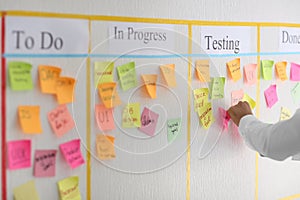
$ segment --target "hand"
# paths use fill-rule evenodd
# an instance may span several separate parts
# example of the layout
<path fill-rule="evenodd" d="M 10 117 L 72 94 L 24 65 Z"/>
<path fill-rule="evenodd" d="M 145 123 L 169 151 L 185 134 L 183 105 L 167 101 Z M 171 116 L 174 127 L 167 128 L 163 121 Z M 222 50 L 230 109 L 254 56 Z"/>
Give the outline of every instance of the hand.
<path fill-rule="evenodd" d="M 239 126 L 240 119 L 246 115 L 247 115 L 251 114 L 252 116 L 252 111 L 248 102 L 244 101 L 245 102 L 239 101 L 239 103 L 237 105 L 233 106 L 228 109 L 228 113 L 230 116 L 233 122 L 238 126 Z"/>

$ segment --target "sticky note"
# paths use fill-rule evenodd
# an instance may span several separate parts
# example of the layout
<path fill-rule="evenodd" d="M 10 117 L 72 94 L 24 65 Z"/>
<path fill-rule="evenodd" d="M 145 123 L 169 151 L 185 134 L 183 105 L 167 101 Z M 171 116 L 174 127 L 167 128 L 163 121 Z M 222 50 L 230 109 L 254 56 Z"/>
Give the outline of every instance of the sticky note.
<path fill-rule="evenodd" d="M 19 186 L 14 188 L 13 191 L 14 200 L 38 200 L 40 199 L 36 189 L 35 182 L 32 180 Z"/>
<path fill-rule="evenodd" d="M 155 135 L 155 131 L 158 120 L 159 114 L 156 113 L 152 111 L 146 107 L 143 110 L 141 117 L 141 127 L 138 129 L 140 130 L 146 134 L 150 136 L 154 136 Z"/>
<path fill-rule="evenodd" d="M 292 88 L 291 93 L 294 103 L 299 103 L 300 99 L 300 84 L 298 83 Z"/>
<path fill-rule="evenodd" d="M 226 63 L 228 74 L 231 79 L 235 82 L 239 80 L 242 76 L 241 77 L 240 64 L 240 58 L 237 58 L 231 61 Z"/>
<path fill-rule="evenodd" d="M 287 62 L 283 61 L 281 62 L 277 62 L 275 65 L 276 73 L 276 77 L 282 81 L 284 81 L 288 79 L 286 72 L 286 70 Z"/>
<path fill-rule="evenodd" d="M 243 89 L 239 89 L 241 90 L 236 90 L 231 92 L 231 106 L 233 106 L 237 104 L 238 104 L 238 102 L 243 100 L 244 94 L 244 93 Z"/>
<path fill-rule="evenodd" d="M 34 164 L 34 176 L 37 177 L 51 177 L 55 176 L 56 160 L 56 156 L 57 150 L 37 150 L 35 151 Z"/>
<path fill-rule="evenodd" d="M 204 107 L 199 108 L 198 113 L 199 118 L 203 128 L 206 129 L 207 129 L 211 126 L 214 121 L 213 113 L 212 112 L 212 107 L 211 103 L 207 103 Z"/>
<path fill-rule="evenodd" d="M 112 108 L 117 106 L 121 104 L 121 101 L 117 91 L 116 84 L 115 82 L 109 82 L 107 83 L 103 83 L 98 85 L 98 93 L 102 102 L 106 108 Z"/>
<path fill-rule="evenodd" d="M 114 62 L 95 62 L 94 65 L 94 83 L 95 87 L 97 87 L 99 83 L 112 82 L 113 82 L 113 78 Z"/>
<path fill-rule="evenodd" d="M 209 92 L 208 88 L 200 88 L 193 90 L 194 98 L 194 105 L 195 111 L 198 111 L 199 108 L 205 105 L 208 101 L 208 96 Z"/>
<path fill-rule="evenodd" d="M 272 72 L 274 61 L 272 60 L 262 60 L 261 63 L 262 71 L 262 75 L 263 79 L 267 80 L 271 80 L 272 78 L 273 70 Z"/>
<path fill-rule="evenodd" d="M 60 200 L 81 200 L 81 196 L 79 188 L 79 177 L 77 176 L 72 176 L 59 181 L 57 183 L 60 196 Z"/>
<path fill-rule="evenodd" d="M 197 78 L 198 78 L 200 82 L 209 82 L 210 80 L 210 75 L 209 60 L 196 60 L 196 72 Z"/>
<path fill-rule="evenodd" d="M 256 105 L 256 104 L 255 100 L 251 98 L 248 94 L 244 93 L 243 101 L 244 101 L 248 102 L 252 110 L 253 109 L 254 109 Z"/>
<path fill-rule="evenodd" d="M 74 78 L 68 77 L 59 77 L 56 82 L 56 94 L 57 100 L 59 104 L 64 104 L 71 103 L 74 101 L 75 95 L 74 96 L 75 82 L 76 82 Z"/>
<path fill-rule="evenodd" d="M 99 104 L 95 106 L 95 115 L 97 124 L 99 129 L 103 131 L 106 131 L 115 129 L 115 126 L 113 114 L 113 108 L 106 108 L 103 104 Z"/>
<path fill-rule="evenodd" d="M 31 140 L 14 140 L 16 141 L 11 141 L 7 142 L 8 163 L 8 168 L 12 170 L 18 169 L 31 167 Z"/>
<path fill-rule="evenodd" d="M 160 66 L 160 69 L 162 74 L 164 78 L 164 79 L 169 87 L 176 87 L 176 83 L 175 68 L 175 64 L 168 64 Z"/>
<path fill-rule="evenodd" d="M 264 92 L 264 94 L 266 102 L 268 108 L 271 108 L 278 100 L 277 92 L 276 89 L 276 85 L 270 85 L 269 88 L 267 88 Z"/>
<path fill-rule="evenodd" d="M 81 165 L 85 162 L 82 156 L 80 148 L 80 141 L 79 139 L 75 139 L 68 142 L 64 143 L 60 145 L 60 149 L 65 159 L 71 168 L 73 169 Z"/>
<path fill-rule="evenodd" d="M 221 124 L 222 130 L 225 130 L 225 132 L 228 128 L 228 124 L 231 118 L 230 117 L 227 111 L 220 107 L 219 107 L 218 111 L 219 111 L 220 122 Z"/>
<path fill-rule="evenodd" d="M 62 70 L 58 67 L 52 66 L 43 65 L 39 65 L 38 69 L 39 75 L 39 80 L 42 93 L 51 94 L 56 94 L 56 84 L 57 80 L 60 76 Z"/>
<path fill-rule="evenodd" d="M 101 160 L 108 160 L 112 159 L 116 157 L 114 145 L 114 140 L 116 139 L 112 136 L 100 134 L 97 134 L 96 139 L 96 143 L 97 157 Z"/>
<path fill-rule="evenodd" d="M 57 136 L 61 136 L 65 134 L 74 128 L 75 124 L 75 123 L 70 113 L 69 112 L 66 104 L 62 104 L 64 105 L 60 105 L 56 108 L 55 109 L 48 113 L 47 117 L 52 129 Z"/>
<path fill-rule="evenodd" d="M 256 84 L 257 80 L 257 64 L 249 64 L 244 66 L 244 82 L 247 84 L 251 85 Z"/>
<path fill-rule="evenodd" d="M 224 97 L 224 89 L 225 81 L 225 77 L 214 77 L 216 78 L 212 78 L 210 88 L 210 95 L 211 99 L 219 99 Z"/>
<path fill-rule="evenodd" d="M 125 91 L 132 88 L 137 86 L 137 80 L 136 75 L 135 64 L 134 62 L 130 62 L 128 63 L 117 67 L 117 71 L 119 79 L 121 84 L 121 88 Z"/>
<path fill-rule="evenodd" d="M 32 90 L 33 88 L 33 83 L 32 79 L 31 74 L 32 65 L 28 63 L 24 62 L 8 62 L 8 68 L 9 80 L 10 86 L 12 90 L 17 91 Z"/>
<path fill-rule="evenodd" d="M 31 134 L 37 134 L 42 133 L 42 130 L 40 118 L 40 106 L 18 106 L 18 112 L 19 120 L 21 124 L 22 130 L 24 133 Z"/>
<path fill-rule="evenodd" d="M 143 81 L 145 85 L 146 90 L 148 94 L 152 99 L 156 98 L 156 87 L 157 75 L 155 74 L 148 74 L 146 75 L 141 75 Z"/>
<path fill-rule="evenodd" d="M 291 112 L 288 108 L 282 107 L 281 108 L 280 117 L 280 121 L 289 119 L 291 116 Z"/>
<path fill-rule="evenodd" d="M 128 104 L 127 104 L 123 111 L 122 116 L 122 127 L 127 128 L 137 127 L 141 127 L 140 112 L 140 104 L 138 103 L 130 103 Z"/>
<path fill-rule="evenodd" d="M 181 118 L 177 118 L 175 119 L 169 119 L 167 122 L 167 136 L 168 142 L 172 142 L 173 141 L 181 135 Z"/>
<path fill-rule="evenodd" d="M 290 70 L 290 80 L 295 81 L 300 81 L 300 65 L 295 63 L 291 63 Z"/>

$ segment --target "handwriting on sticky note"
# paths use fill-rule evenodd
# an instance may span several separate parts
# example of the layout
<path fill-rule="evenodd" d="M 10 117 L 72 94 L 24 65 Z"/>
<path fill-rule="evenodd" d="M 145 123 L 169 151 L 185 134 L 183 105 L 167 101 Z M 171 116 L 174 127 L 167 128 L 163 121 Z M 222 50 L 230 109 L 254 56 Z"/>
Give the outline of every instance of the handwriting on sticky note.
<path fill-rule="evenodd" d="M 214 79 L 213 77 L 211 82 L 210 89 L 210 95 L 211 99 L 217 99 L 224 98 L 224 89 L 225 81 L 225 77 L 215 77 Z"/>
<path fill-rule="evenodd" d="M 62 72 L 61 68 L 53 66 L 40 65 L 38 69 L 39 73 L 39 80 L 42 93 L 52 94 L 56 94 L 56 82 L 57 80 L 60 76 L 61 70 Z"/>
<path fill-rule="evenodd" d="M 198 111 L 199 108 L 204 106 L 208 101 L 208 96 L 209 92 L 208 88 L 200 88 L 193 90 L 194 96 L 194 105 L 195 111 Z"/>
<path fill-rule="evenodd" d="M 72 103 L 74 100 L 75 94 L 74 96 L 75 82 L 76 82 L 74 78 L 68 77 L 59 77 L 56 82 L 56 94 L 57 100 L 59 104 L 63 104 Z"/>
<path fill-rule="evenodd" d="M 94 67 L 94 83 L 95 87 L 97 87 L 99 83 L 112 82 L 113 82 L 113 77 L 114 63 L 112 62 L 95 62 Z"/>
<path fill-rule="evenodd" d="M 51 177 L 55 176 L 56 160 L 56 156 L 57 150 L 37 150 L 35 151 L 34 164 L 34 176 L 39 177 Z"/>
<path fill-rule="evenodd" d="M 244 78 L 245 76 L 244 82 L 250 85 L 252 85 L 256 83 L 257 79 L 257 64 L 249 64 L 244 66 Z"/>
<path fill-rule="evenodd" d="M 280 117 L 280 121 L 289 119 L 291 116 L 291 112 L 288 108 L 282 107 L 281 108 Z"/>
<path fill-rule="evenodd" d="M 169 119 L 167 122 L 167 131 L 168 135 L 167 136 L 168 142 L 172 142 L 173 141 L 181 135 L 181 118 L 177 118 L 175 119 Z"/>
<path fill-rule="evenodd" d="M 206 129 L 207 129 L 211 126 L 214 121 L 214 118 L 212 112 L 212 108 L 211 103 L 207 103 L 204 107 L 199 108 L 198 113 L 199 118 L 203 128 Z"/>
<path fill-rule="evenodd" d="M 96 143 L 97 157 L 101 160 L 107 160 L 112 159 L 116 157 L 114 145 L 114 140 L 116 139 L 112 136 L 100 134 L 97 134 L 96 139 Z"/>
<path fill-rule="evenodd" d="M 115 125 L 113 115 L 113 108 L 107 108 L 102 104 L 100 104 L 95 106 L 95 115 L 97 124 L 99 129 L 103 131 L 111 130 L 115 129 Z"/>
<path fill-rule="evenodd" d="M 82 156 L 80 148 L 80 140 L 78 139 L 74 139 L 74 140 L 64 143 L 60 145 L 60 149 L 63 155 L 69 166 L 73 169 L 81 165 L 85 162 Z"/>
<path fill-rule="evenodd" d="M 116 83 L 114 82 L 109 82 L 107 83 L 103 83 L 98 85 L 98 93 L 102 102 L 105 106 L 107 108 L 112 108 L 117 106 L 121 104 L 121 101 L 119 96 L 117 92 Z"/>
<path fill-rule="evenodd" d="M 267 105 L 268 108 L 271 108 L 278 100 L 277 92 L 276 89 L 276 85 L 272 85 L 264 91 L 265 98 Z"/>
<path fill-rule="evenodd" d="M 254 99 L 251 98 L 248 94 L 244 93 L 243 101 L 247 101 L 249 104 L 252 110 L 253 109 L 254 109 L 256 105 L 256 101 L 255 103 Z"/>
<path fill-rule="evenodd" d="M 73 177 L 69 177 L 62 180 L 58 181 L 58 188 L 61 200 L 81 200 L 81 196 L 79 188 L 79 177 L 77 176 L 71 176 Z"/>
<path fill-rule="evenodd" d="M 128 128 L 137 127 L 141 127 L 140 112 L 140 104 L 138 103 L 130 103 L 128 104 L 127 104 L 123 111 L 122 116 L 122 127 Z"/>
<path fill-rule="evenodd" d="M 9 81 L 11 89 L 17 91 L 32 90 L 33 88 L 33 83 L 31 75 L 31 71 L 32 67 L 31 64 L 24 62 L 8 62 L 8 67 Z"/>
<path fill-rule="evenodd" d="M 146 75 L 141 75 L 143 81 L 145 85 L 146 90 L 148 94 L 152 99 L 156 98 L 156 87 L 157 75 L 155 74 L 148 74 Z"/>
<path fill-rule="evenodd" d="M 228 73 L 230 78 L 235 82 L 239 80 L 242 76 L 241 77 L 240 64 L 240 58 L 237 58 L 231 61 L 226 63 Z"/>
<path fill-rule="evenodd" d="M 14 200 L 38 200 L 40 199 L 36 189 L 35 183 L 33 180 L 14 188 L 13 191 Z"/>
<path fill-rule="evenodd" d="M 287 62 L 283 61 L 281 62 L 277 62 L 275 65 L 276 73 L 276 77 L 280 79 L 282 81 L 284 81 L 288 79 L 286 72 L 286 70 Z"/>
<path fill-rule="evenodd" d="M 71 115 L 68 110 L 67 105 L 63 104 L 64 105 L 60 105 L 56 108 L 50 112 L 48 114 L 48 120 L 54 132 L 57 136 L 61 136 L 65 134 L 69 131 L 74 128 L 75 124 L 73 119 Z"/>
<path fill-rule="evenodd" d="M 209 60 L 196 60 L 196 72 L 197 78 L 198 78 L 200 82 L 209 82 L 210 80 L 210 75 Z"/>
<path fill-rule="evenodd" d="M 163 75 L 164 79 L 169 87 L 176 87 L 176 83 L 175 68 L 175 64 L 168 64 L 160 66 L 160 69 Z"/>
<path fill-rule="evenodd" d="M 300 83 L 298 83 L 292 88 L 291 93 L 291 95 L 293 99 L 294 103 L 299 103 L 300 99 Z"/>
<path fill-rule="evenodd" d="M 21 127 L 24 133 L 31 134 L 37 134 L 42 133 L 42 130 L 40 118 L 40 106 L 18 106 L 18 112 L 19 120 L 21 124 Z"/>
<path fill-rule="evenodd" d="M 137 86 L 137 80 L 136 76 L 135 63 L 133 62 L 129 62 L 129 63 L 122 65 L 118 67 L 117 68 L 118 76 L 121 84 L 121 88 L 125 91 L 132 88 Z"/>
<path fill-rule="evenodd" d="M 300 65 L 295 63 L 291 63 L 290 72 L 290 80 L 295 81 L 300 81 Z"/>
<path fill-rule="evenodd" d="M 31 140 L 17 140 L 15 141 L 11 141 L 7 142 L 8 163 L 8 168 L 12 170 L 18 169 L 31 167 Z"/>
<path fill-rule="evenodd" d="M 155 134 L 156 124 L 157 126 L 159 114 L 156 113 L 152 111 L 146 107 L 143 110 L 141 117 L 141 127 L 138 129 L 140 130 L 146 134 L 150 136 L 154 136 Z"/>
<path fill-rule="evenodd" d="M 261 63 L 262 69 L 262 73 L 263 79 L 267 80 L 271 80 L 272 79 L 273 71 L 273 67 L 274 61 L 272 60 L 262 60 Z"/>
<path fill-rule="evenodd" d="M 232 91 L 231 94 L 231 106 L 235 106 L 234 105 L 238 104 L 238 102 L 243 100 L 244 94 L 244 93 L 243 89 L 239 89 L 241 90 Z"/>
<path fill-rule="evenodd" d="M 227 111 L 220 107 L 219 106 L 218 112 L 219 110 L 220 123 L 222 124 L 220 124 L 222 128 L 222 130 L 225 130 L 225 132 L 228 128 L 228 124 L 231 118 L 230 117 Z"/>

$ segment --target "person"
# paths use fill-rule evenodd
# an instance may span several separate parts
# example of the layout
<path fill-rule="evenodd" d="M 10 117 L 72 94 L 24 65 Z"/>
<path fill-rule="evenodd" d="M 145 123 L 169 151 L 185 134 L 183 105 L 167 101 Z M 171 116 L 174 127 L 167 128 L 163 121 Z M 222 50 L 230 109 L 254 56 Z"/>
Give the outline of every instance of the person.
<path fill-rule="evenodd" d="M 295 113 L 290 119 L 282 121 L 272 124 L 265 123 L 257 119 L 253 114 L 249 104 L 245 102 L 240 101 L 237 105 L 230 107 L 227 111 L 232 121 L 236 124 L 241 135 L 245 139 L 246 144 L 256 151 L 262 155 L 260 156 L 268 157 L 272 159 L 280 161 L 284 160 L 289 157 L 300 153 L 300 108 Z"/>

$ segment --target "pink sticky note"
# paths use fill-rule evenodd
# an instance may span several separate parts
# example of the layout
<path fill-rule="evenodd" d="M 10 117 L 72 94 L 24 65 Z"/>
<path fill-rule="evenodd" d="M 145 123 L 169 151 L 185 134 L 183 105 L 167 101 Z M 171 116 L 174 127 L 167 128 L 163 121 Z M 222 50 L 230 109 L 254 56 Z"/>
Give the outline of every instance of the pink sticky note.
<path fill-rule="evenodd" d="M 271 85 L 269 88 L 264 91 L 265 98 L 266 102 L 268 108 L 271 108 L 278 100 L 278 98 L 276 90 L 276 85 Z"/>
<path fill-rule="evenodd" d="M 35 151 L 34 168 L 34 176 L 39 177 L 51 177 L 55 176 L 56 157 L 57 150 L 37 150 Z"/>
<path fill-rule="evenodd" d="M 291 63 L 290 72 L 290 80 L 295 81 L 300 81 L 300 65 L 295 63 Z"/>
<path fill-rule="evenodd" d="M 257 77 L 257 71 L 256 73 L 257 64 L 249 64 L 244 66 L 244 82 L 250 85 L 252 85 L 256 83 Z"/>
<path fill-rule="evenodd" d="M 158 120 L 159 115 L 156 113 L 152 111 L 145 107 L 142 113 L 141 118 L 141 127 L 138 129 L 140 130 L 146 134 L 150 136 L 154 136 L 156 127 Z"/>
<path fill-rule="evenodd" d="M 239 89 L 241 90 L 232 91 L 231 94 L 231 105 L 233 106 L 237 104 L 238 104 L 239 101 L 243 101 L 242 100 L 244 96 L 244 92 L 243 89 Z"/>
<path fill-rule="evenodd" d="M 31 140 L 16 140 L 18 141 L 13 141 L 7 142 L 8 164 L 8 168 L 12 170 L 17 169 L 26 168 L 31 167 Z"/>
<path fill-rule="evenodd" d="M 78 139 L 76 139 L 62 144 L 60 145 L 60 149 L 65 159 L 71 168 L 73 169 L 81 165 L 85 162 L 82 156 L 80 148 L 80 140 Z"/>
<path fill-rule="evenodd" d="M 48 120 L 52 128 L 56 135 L 61 136 L 69 131 L 74 128 L 75 124 L 73 119 L 71 115 L 68 110 L 67 106 L 64 104 L 59 106 L 50 112 L 48 114 Z"/>
<path fill-rule="evenodd" d="M 231 119 L 227 111 L 220 107 L 219 108 L 219 113 L 221 120 L 220 120 L 222 128 L 222 130 L 227 130 L 228 128 L 228 123 L 230 120 Z"/>
<path fill-rule="evenodd" d="M 102 104 L 98 104 L 100 105 L 96 105 L 95 111 L 95 115 L 97 123 L 98 126 L 100 130 L 104 131 L 108 130 L 112 130 L 116 128 L 115 127 L 113 115 L 113 108 L 107 108 Z"/>

